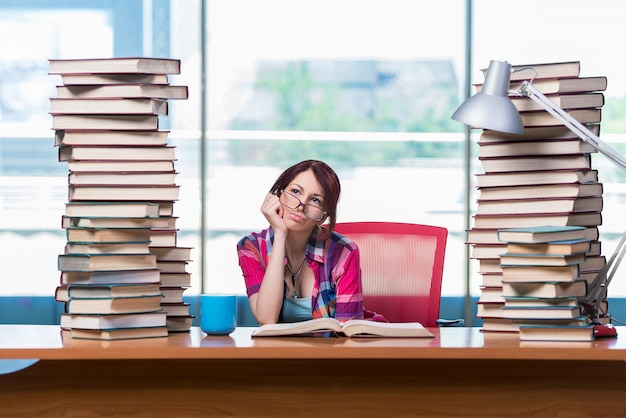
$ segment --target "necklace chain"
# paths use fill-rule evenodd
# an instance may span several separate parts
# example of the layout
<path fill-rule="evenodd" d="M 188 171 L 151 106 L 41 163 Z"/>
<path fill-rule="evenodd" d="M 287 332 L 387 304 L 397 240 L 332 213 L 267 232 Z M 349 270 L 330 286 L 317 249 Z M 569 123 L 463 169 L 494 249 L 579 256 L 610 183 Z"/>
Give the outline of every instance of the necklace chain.
<path fill-rule="evenodd" d="M 299 279 L 306 259 L 306 257 L 304 257 L 300 265 L 295 273 L 292 271 L 289 265 L 289 260 L 287 261 L 286 266 L 288 270 L 291 275 L 292 281 L 295 285 L 295 281 Z"/>
<path fill-rule="evenodd" d="M 297 289 L 297 281 L 299 282 L 301 272 L 302 272 L 306 259 L 306 254 L 302 261 L 295 273 L 292 270 L 289 264 L 289 259 L 287 256 L 287 261 L 286 265 L 287 269 L 291 276 L 291 283 L 293 287 L 293 297 L 295 298 L 299 298 L 299 293 Z"/>

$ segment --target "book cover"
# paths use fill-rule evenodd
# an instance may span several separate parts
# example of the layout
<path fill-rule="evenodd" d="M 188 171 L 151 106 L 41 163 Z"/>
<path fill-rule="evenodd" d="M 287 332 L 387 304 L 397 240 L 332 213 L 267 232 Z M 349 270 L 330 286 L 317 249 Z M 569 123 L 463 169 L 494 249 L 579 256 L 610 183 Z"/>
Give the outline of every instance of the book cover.
<path fill-rule="evenodd" d="M 492 187 L 480 189 L 479 194 L 478 201 L 511 200 L 522 200 L 527 199 L 529 195 L 537 199 L 545 199 L 570 198 L 602 196 L 603 190 L 603 184 L 599 183 L 570 183 L 568 184 L 550 184 L 526 186 L 506 187 Z"/>
<path fill-rule="evenodd" d="M 132 229 L 145 228 L 169 228 L 175 225 L 176 217 L 147 217 L 137 218 L 115 217 L 71 217 L 66 215 L 62 215 L 62 229 L 75 228 L 128 228 Z"/>
<path fill-rule="evenodd" d="M 507 252 L 515 254 L 528 254 L 567 255 L 579 253 L 586 253 L 591 250 L 592 242 L 587 239 L 576 239 L 574 240 L 567 240 L 542 243 L 519 243 L 511 242 L 507 243 Z"/>
<path fill-rule="evenodd" d="M 163 297 L 161 303 L 183 303 L 183 295 L 187 288 L 182 287 L 166 286 L 160 286 L 160 292 Z"/>
<path fill-rule="evenodd" d="M 522 112 L 520 115 L 524 127 L 543 126 L 549 126 L 562 125 L 564 123 L 547 112 Z M 566 111 L 572 117 L 581 123 L 585 124 L 588 123 L 597 123 L 601 122 L 602 113 L 601 109 L 574 109 Z"/>
<path fill-rule="evenodd" d="M 192 261 L 191 255 L 192 247 L 181 247 L 173 246 L 171 247 L 155 247 L 150 249 L 157 257 L 157 261 Z"/>
<path fill-rule="evenodd" d="M 53 115 L 68 114 L 106 114 L 117 115 L 126 114 L 149 115 L 168 115 L 168 102 L 162 99 L 140 98 L 131 99 L 111 98 L 100 99 L 90 98 L 50 98 L 50 104 L 49 113 Z"/>
<path fill-rule="evenodd" d="M 61 328 L 66 329 L 74 328 L 99 330 L 121 328 L 152 327 L 159 327 L 166 326 L 166 313 L 162 312 L 154 312 L 150 313 L 126 314 L 109 314 L 105 315 L 95 314 L 62 314 L 60 318 L 60 324 Z"/>
<path fill-rule="evenodd" d="M 151 269 L 137 270 L 118 270 L 90 272 L 80 271 L 62 271 L 60 277 L 60 285 L 66 285 L 80 284 L 87 285 L 118 284 L 141 283 L 160 283 L 161 279 L 160 272 L 155 268 Z"/>
<path fill-rule="evenodd" d="M 157 267 L 156 255 L 152 254 L 62 254 L 58 256 L 58 269 L 61 271 L 99 271 L 122 270 L 143 270 Z"/>
<path fill-rule="evenodd" d="M 59 130 L 86 129 L 99 130 L 157 130 L 159 127 L 159 116 L 154 115 L 80 115 L 57 114 L 52 116 L 52 130 Z"/>
<path fill-rule="evenodd" d="M 563 109 L 597 108 L 604 106 L 604 95 L 601 93 L 587 93 L 577 94 L 563 94 L 546 96 L 547 98 L 557 106 Z M 515 96 L 510 99 L 519 112 L 532 111 L 544 111 L 544 108 L 533 100 L 527 97 L 517 97 Z M 540 83 L 538 89 L 542 88 Z M 543 87 L 545 91 L 547 89 Z"/>
<path fill-rule="evenodd" d="M 123 202 L 101 201 L 93 201 L 89 202 L 65 202 L 65 215 L 71 217 L 102 217 L 139 218 L 156 218 L 160 216 L 160 209 L 159 204 L 150 202 Z"/>
<path fill-rule="evenodd" d="M 519 333 L 520 341 L 592 341 L 595 339 L 594 334 L 594 328 L 592 325 L 580 326 L 563 326 L 547 325 L 543 326 L 539 325 L 525 325 L 519 327 Z"/>
<path fill-rule="evenodd" d="M 184 261 L 171 261 L 159 260 L 158 257 L 156 261 L 157 267 L 162 273 L 183 273 L 187 272 L 187 268 L 188 262 L 183 260 Z"/>
<path fill-rule="evenodd" d="M 120 146 L 166 146 L 170 131 L 165 130 L 137 130 L 133 131 L 97 130 L 55 130 L 54 146 L 111 146 L 115 145 Z"/>
<path fill-rule="evenodd" d="M 56 98 L 96 98 L 100 99 L 111 98 L 146 98 L 182 100 L 188 99 L 188 86 L 164 85 L 134 84 L 128 84 L 124 85 L 118 85 L 60 86 L 56 86 Z"/>
<path fill-rule="evenodd" d="M 578 297 L 545 298 L 541 297 L 519 296 L 503 296 L 505 303 L 505 307 L 516 308 L 531 308 L 554 307 L 580 307 Z"/>
<path fill-rule="evenodd" d="M 534 254 L 527 254 L 505 253 L 500 256 L 500 260 L 501 266 L 563 266 L 583 263 L 586 259 L 585 253 L 579 253 L 568 255 Z"/>
<path fill-rule="evenodd" d="M 308 335 L 317 333 L 332 332 L 349 337 L 368 336 L 391 337 L 426 337 L 431 338 L 435 336 L 431 333 L 419 323 L 414 322 L 410 323 L 390 323 L 365 320 L 350 320 L 345 322 L 341 322 L 333 318 L 321 318 L 292 323 L 265 324 L 254 330 L 252 334 L 253 337 L 264 337 L 294 335 Z"/>
<path fill-rule="evenodd" d="M 502 318 L 519 319 L 571 319 L 579 317 L 581 313 L 580 307 L 576 306 L 565 306 L 543 307 L 507 307 L 506 304 L 502 307 Z"/>
<path fill-rule="evenodd" d="M 544 225 L 567 226 L 577 226 L 594 227 L 602 224 L 602 214 L 599 212 L 586 212 L 574 213 L 570 212 L 537 214 L 514 214 L 492 215 L 479 214 L 473 215 L 474 222 L 474 226 L 479 229 L 502 228 L 529 227 L 536 227 Z"/>
<path fill-rule="evenodd" d="M 165 287 L 187 287 L 187 288 L 191 286 L 191 274 L 187 272 L 177 273 L 167 273 L 161 272 L 160 277 L 161 285 Z"/>
<path fill-rule="evenodd" d="M 159 327 L 144 327 L 128 328 L 106 329 L 86 329 L 74 328 L 70 329 L 70 337 L 80 339 L 109 340 L 138 339 L 136 338 L 160 338 L 168 336 L 168 330 L 166 326 Z"/>
<path fill-rule="evenodd" d="M 483 130 L 479 138 L 479 144 L 484 145 L 490 143 L 502 143 L 510 141 L 532 141 L 541 142 L 547 140 L 580 140 L 579 136 L 565 126 L 548 126 L 546 127 L 525 127 L 523 133 L 517 134 L 503 132 L 490 130 Z M 600 124 L 586 124 L 585 127 L 596 135 L 600 134 Z"/>
<path fill-rule="evenodd" d="M 564 94 L 594 92 L 605 91 L 608 84 L 608 79 L 604 76 L 596 76 L 592 77 L 564 78 L 559 78 L 548 80 L 535 80 L 532 84 L 537 90 L 545 95 Z M 510 87 L 511 90 L 518 90 L 521 86 L 522 82 L 511 82 Z"/>
<path fill-rule="evenodd" d="M 59 147 L 58 156 L 59 161 L 82 160 L 91 160 L 100 161 L 113 160 L 117 161 L 122 160 L 130 160 L 134 161 L 151 160 L 159 161 L 176 159 L 174 146 L 147 146 L 143 147 L 121 146 L 110 147 L 98 146 L 71 146 L 69 147 Z"/>
<path fill-rule="evenodd" d="M 540 225 L 542 226 L 516 228 L 500 229 L 498 232 L 498 237 L 500 241 L 505 242 L 528 243 L 547 243 L 555 241 L 574 240 L 586 239 L 585 232 L 585 228 L 581 226 L 569 226 L 547 225 Z"/>
<path fill-rule="evenodd" d="M 560 76 L 555 78 L 543 79 L 536 79 L 531 83 L 538 91 L 550 98 L 556 95 L 566 95 L 580 93 L 590 94 L 596 92 L 601 92 L 606 90 L 608 85 L 608 79 L 604 76 L 576 77 L 564 77 Z M 531 81 L 529 80 L 519 81 L 511 80 L 509 91 L 519 91 L 524 81 Z M 474 84 L 476 92 L 482 91 L 483 83 Z M 509 95 L 511 99 L 519 96 Z"/>
<path fill-rule="evenodd" d="M 581 170 L 540 171 L 520 172 L 484 173 L 475 175 L 476 187 L 481 188 L 511 186 L 548 185 L 563 184 L 575 184 L 598 183 L 598 174 L 597 170 L 586 170 Z"/>
<path fill-rule="evenodd" d="M 576 281 L 579 277 L 579 267 L 577 263 L 573 265 L 559 266 L 513 266 L 501 265 L 503 282 L 514 282 L 542 281 L 565 282 L 571 282 Z"/>
<path fill-rule="evenodd" d="M 580 61 L 562 61 L 558 62 L 538 63 L 531 64 L 517 65 L 510 66 L 512 71 L 510 77 L 510 81 L 528 80 L 532 78 L 539 79 L 562 77 L 574 78 L 579 77 L 581 66 Z M 486 75 L 487 69 L 489 68 L 482 68 L 481 72 Z M 527 67 L 533 67 L 531 69 Z"/>
<path fill-rule="evenodd" d="M 159 283 L 126 283 L 124 284 L 81 284 L 61 285 L 56 288 L 55 293 L 55 299 L 58 301 L 67 302 L 73 298 L 77 298 L 98 299 L 102 298 L 107 299 L 119 297 L 157 296 L 162 294 Z"/>
<path fill-rule="evenodd" d="M 572 140 L 516 141 L 511 141 L 504 143 L 498 143 L 494 142 L 479 144 L 478 153 L 478 157 L 506 157 L 519 156 L 566 155 L 592 153 L 598 152 L 590 143 L 577 139 Z"/>
<path fill-rule="evenodd" d="M 161 310 L 161 305 L 162 295 L 154 296 L 142 296 L 126 297 L 104 298 L 70 298 L 66 305 L 68 314 L 114 314 L 131 313 L 156 312 Z"/>
<path fill-rule="evenodd" d="M 161 230 L 152 229 L 150 232 L 151 248 L 158 247 L 171 247 L 177 245 L 177 231 L 167 230 Z"/>
<path fill-rule="evenodd" d="M 105 229 L 78 227 L 66 228 L 66 236 L 67 242 L 86 243 L 112 243 L 135 242 L 149 242 L 153 245 L 151 241 L 152 232 L 150 228 L 109 228 Z"/>
<path fill-rule="evenodd" d="M 498 200 L 479 200 L 476 214 L 495 215 L 526 214 L 561 213 L 568 212 L 572 213 L 583 212 L 600 212 L 603 207 L 603 196 L 592 196 L 590 197 L 562 198 L 545 198 L 541 199 L 537 198 Z"/>
<path fill-rule="evenodd" d="M 148 201 L 169 200 L 174 201 L 179 199 L 179 185 L 115 185 L 111 186 L 103 185 L 68 185 L 68 201 L 97 200 L 142 201 Z"/>
<path fill-rule="evenodd" d="M 85 243 L 67 242 L 64 251 L 65 254 L 150 254 L 149 242 L 125 243 Z"/>
<path fill-rule="evenodd" d="M 179 59 L 165 58 L 141 57 L 123 57 L 101 58 L 70 59 L 49 59 L 49 74 L 84 74 L 89 73 L 98 74 L 121 73 L 152 74 L 180 74 L 181 61 Z"/>
<path fill-rule="evenodd" d="M 118 84 L 154 84 L 165 85 L 169 84 L 169 79 L 167 74 L 126 73 L 115 73 L 71 74 L 61 74 L 62 84 L 65 85 L 95 85 Z"/>
<path fill-rule="evenodd" d="M 174 185 L 177 174 L 176 172 L 149 172 L 145 173 L 139 172 L 134 173 L 122 172 L 73 172 L 68 175 L 68 184 L 79 185 L 138 185 L 142 184 L 151 185 Z"/>
<path fill-rule="evenodd" d="M 570 170 L 591 170 L 591 154 L 576 154 L 574 155 L 567 155 L 545 156 L 541 158 L 531 157 L 513 157 L 491 158 L 479 157 L 481 165 L 485 173 L 523 172 L 533 171 Z"/>
<path fill-rule="evenodd" d="M 194 315 L 174 316 L 168 315 L 166 321 L 167 328 L 169 333 L 176 332 L 187 332 L 191 329 L 193 322 Z"/>
<path fill-rule="evenodd" d="M 175 316 L 188 316 L 189 312 L 190 304 L 188 303 L 165 303 L 161 302 L 161 309 L 166 313 L 168 317 Z"/>
<path fill-rule="evenodd" d="M 123 171 L 130 172 L 174 172 L 174 160 L 168 160 L 155 161 L 151 160 L 68 160 L 67 164 L 70 172 L 119 172 Z M 158 200 L 165 200 L 163 199 L 155 199 Z"/>

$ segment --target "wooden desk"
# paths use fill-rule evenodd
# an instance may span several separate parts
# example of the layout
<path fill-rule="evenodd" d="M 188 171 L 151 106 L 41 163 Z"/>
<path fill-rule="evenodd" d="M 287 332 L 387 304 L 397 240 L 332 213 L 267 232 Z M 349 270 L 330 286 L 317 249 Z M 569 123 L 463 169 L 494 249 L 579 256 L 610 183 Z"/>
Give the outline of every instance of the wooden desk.
<path fill-rule="evenodd" d="M 0 359 L 41 359 L 24 370 L 0 376 L 0 416 L 14 417 L 101 416 L 165 417 L 226 416 L 294 417 L 311 416 L 365 417 L 466 416 L 484 417 L 577 416 L 625 416 L 626 410 L 626 344 L 622 339 L 599 340 L 593 343 L 521 344 L 515 336 L 482 334 L 478 328 L 454 328 L 432 329 L 435 339 L 250 338 L 251 328 L 239 328 L 229 337 L 208 337 L 198 329 L 166 338 L 107 342 L 68 339 L 57 326 L 0 325 Z M 626 334 L 626 328 L 618 328 L 620 335 Z"/>

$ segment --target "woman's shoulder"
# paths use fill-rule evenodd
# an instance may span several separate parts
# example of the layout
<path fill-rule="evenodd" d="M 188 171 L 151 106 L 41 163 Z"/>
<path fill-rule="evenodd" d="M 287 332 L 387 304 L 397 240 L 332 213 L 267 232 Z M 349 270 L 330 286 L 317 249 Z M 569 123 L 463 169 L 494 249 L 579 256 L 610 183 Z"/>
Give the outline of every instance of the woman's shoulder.
<path fill-rule="evenodd" d="M 260 242 L 268 240 L 271 237 L 270 228 L 269 228 L 256 232 L 251 232 L 240 238 L 237 244 L 238 247 L 244 246 L 248 243 L 257 244 Z"/>
<path fill-rule="evenodd" d="M 358 247 L 357 243 L 350 238 L 336 231 L 333 231 L 329 239 L 330 240 L 338 245 L 351 249 L 358 249 Z"/>

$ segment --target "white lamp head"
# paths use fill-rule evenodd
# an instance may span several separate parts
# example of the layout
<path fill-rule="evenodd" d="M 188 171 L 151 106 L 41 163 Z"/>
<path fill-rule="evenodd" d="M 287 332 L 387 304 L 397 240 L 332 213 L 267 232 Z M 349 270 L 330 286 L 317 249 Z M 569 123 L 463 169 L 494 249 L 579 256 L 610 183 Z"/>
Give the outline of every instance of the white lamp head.
<path fill-rule="evenodd" d="M 525 131 L 518 111 L 508 97 L 511 69 L 511 63 L 491 60 L 482 90 L 465 101 L 452 115 L 452 119 L 459 121 L 469 126 L 509 133 L 520 134 Z"/>

